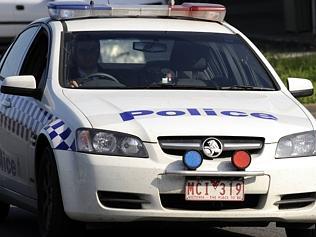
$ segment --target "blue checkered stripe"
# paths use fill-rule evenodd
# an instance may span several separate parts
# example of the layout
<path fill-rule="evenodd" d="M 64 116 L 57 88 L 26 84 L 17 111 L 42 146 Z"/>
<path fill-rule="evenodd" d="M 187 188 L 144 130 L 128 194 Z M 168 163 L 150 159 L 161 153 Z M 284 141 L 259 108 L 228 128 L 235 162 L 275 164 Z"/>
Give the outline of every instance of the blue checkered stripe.
<path fill-rule="evenodd" d="M 40 132 L 44 128 L 50 134 L 50 125 L 54 125 L 55 130 L 60 134 L 62 134 L 54 137 L 50 135 L 50 138 L 52 139 L 54 147 L 53 148 L 65 150 L 69 150 L 74 148 L 74 137 L 71 143 L 68 141 L 73 137 L 70 128 L 67 128 L 65 124 L 61 126 L 56 127 L 55 121 L 62 121 L 41 107 L 40 104 L 34 101 L 29 98 L 24 97 L 0 94 L 0 101 L 6 100 L 10 100 L 11 104 L 11 108 L 5 108 L 4 106 L 0 106 L 0 126 L 4 129 L 15 135 L 20 138 L 27 141 L 34 141 Z M 59 136 L 64 140 L 57 140 Z M 67 132 L 63 133 L 63 128 Z M 70 146 L 66 146 L 69 142 Z M 30 145 L 35 145 L 34 142 Z M 61 123 L 56 123 L 59 125 Z"/>
<path fill-rule="evenodd" d="M 40 131 L 48 122 L 54 118 L 54 116 L 39 106 L 36 102 L 32 101 L 28 98 L 16 96 L 8 95 L 1 94 L 0 101 L 7 100 L 11 102 L 11 108 L 6 108 L 3 106 L 1 106 L 0 113 L 0 126 L 5 129 L 21 138 L 25 140 L 29 140 L 31 135 L 34 137 L 38 135 Z"/>
<path fill-rule="evenodd" d="M 57 119 L 44 128 L 47 131 L 55 149 L 76 151 L 75 143 L 75 140 L 72 133 L 71 129 L 65 125 L 65 124 L 61 119 Z"/>

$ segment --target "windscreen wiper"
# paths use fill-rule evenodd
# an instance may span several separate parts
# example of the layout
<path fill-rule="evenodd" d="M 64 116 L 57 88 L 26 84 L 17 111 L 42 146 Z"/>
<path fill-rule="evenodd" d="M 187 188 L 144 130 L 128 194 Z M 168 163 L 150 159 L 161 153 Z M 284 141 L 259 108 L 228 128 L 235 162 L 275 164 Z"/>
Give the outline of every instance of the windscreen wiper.
<path fill-rule="evenodd" d="M 181 85 L 163 84 L 156 84 L 154 85 L 150 85 L 143 88 L 146 89 L 186 89 L 191 90 L 189 89 L 204 90 L 215 90 L 218 88 L 207 87 L 207 86 L 189 85 Z"/>
<path fill-rule="evenodd" d="M 215 90 L 218 88 L 214 87 L 211 87 L 205 84 L 197 84 L 191 83 L 193 84 L 186 83 L 188 84 L 182 83 L 154 83 L 146 86 L 144 86 L 144 89 L 192 89 L 209 90 Z"/>
<path fill-rule="evenodd" d="M 275 91 L 275 89 L 273 88 L 258 87 L 254 86 L 242 85 L 235 85 L 231 86 L 227 86 L 219 87 L 220 90 L 246 90 L 263 91 Z"/>

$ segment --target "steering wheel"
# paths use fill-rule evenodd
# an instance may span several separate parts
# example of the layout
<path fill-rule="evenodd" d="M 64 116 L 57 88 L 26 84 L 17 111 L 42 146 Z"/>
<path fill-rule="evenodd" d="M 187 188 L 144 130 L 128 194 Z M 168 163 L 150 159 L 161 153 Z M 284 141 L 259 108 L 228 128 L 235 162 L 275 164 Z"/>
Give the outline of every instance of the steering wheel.
<path fill-rule="evenodd" d="M 96 78 L 98 79 L 114 81 L 116 83 L 121 84 L 118 80 L 118 79 L 111 75 L 110 74 L 98 72 L 99 73 L 95 73 L 89 74 L 85 80 L 81 81 L 81 84 L 85 84 L 86 83 L 92 81 Z"/>

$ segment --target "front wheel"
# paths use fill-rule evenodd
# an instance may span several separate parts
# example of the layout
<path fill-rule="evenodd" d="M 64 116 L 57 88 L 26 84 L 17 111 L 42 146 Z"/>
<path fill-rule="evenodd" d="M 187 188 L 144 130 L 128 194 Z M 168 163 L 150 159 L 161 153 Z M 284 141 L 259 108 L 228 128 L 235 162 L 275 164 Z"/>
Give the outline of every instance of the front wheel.
<path fill-rule="evenodd" d="M 286 236 L 289 237 L 316 237 L 316 232 L 315 228 L 309 229 L 297 229 L 287 228 L 285 229 L 286 231 Z"/>
<path fill-rule="evenodd" d="M 50 147 L 46 147 L 41 155 L 41 159 L 39 169 L 37 182 L 38 188 L 38 203 L 39 221 L 40 233 L 42 237 L 72 236 L 75 233 L 80 233 L 79 229 L 82 230 L 84 225 L 80 225 L 76 222 L 68 218 L 65 213 L 63 205 L 57 168 L 52 149 Z"/>
<path fill-rule="evenodd" d="M 3 222 L 5 220 L 9 213 L 10 208 L 10 204 L 4 203 L 0 201 L 0 222 Z"/>

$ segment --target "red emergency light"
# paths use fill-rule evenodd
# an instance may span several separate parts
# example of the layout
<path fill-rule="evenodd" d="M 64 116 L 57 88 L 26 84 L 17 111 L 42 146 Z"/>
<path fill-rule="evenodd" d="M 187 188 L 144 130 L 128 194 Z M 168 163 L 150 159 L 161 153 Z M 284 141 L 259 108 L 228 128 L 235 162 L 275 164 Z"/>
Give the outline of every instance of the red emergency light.
<path fill-rule="evenodd" d="M 249 153 L 245 151 L 241 150 L 237 151 L 236 150 L 232 156 L 231 161 L 234 166 L 239 170 L 244 170 L 250 165 L 251 161 L 251 157 Z"/>

